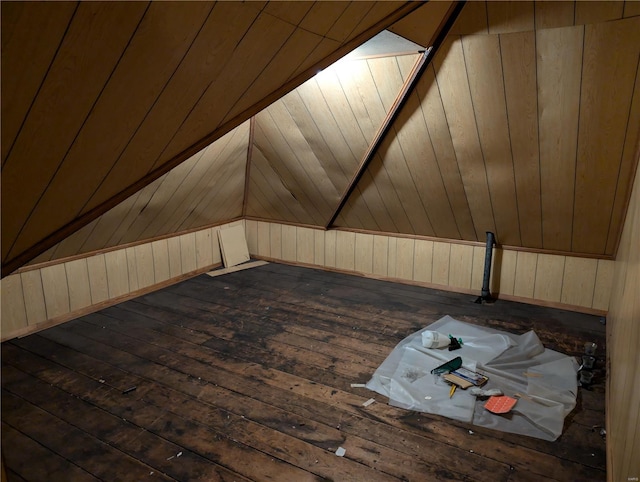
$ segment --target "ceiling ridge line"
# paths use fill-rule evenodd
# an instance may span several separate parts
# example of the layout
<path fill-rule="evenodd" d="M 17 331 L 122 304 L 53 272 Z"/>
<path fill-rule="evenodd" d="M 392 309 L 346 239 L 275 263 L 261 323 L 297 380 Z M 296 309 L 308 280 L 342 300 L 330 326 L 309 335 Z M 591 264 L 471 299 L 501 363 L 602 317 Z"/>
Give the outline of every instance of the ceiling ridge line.
<path fill-rule="evenodd" d="M 359 166 L 343 193 L 339 203 L 324 228 L 329 229 L 335 222 L 350 196 L 374 157 L 379 147 L 391 128 L 408 99 L 409 95 L 414 91 L 418 82 L 440 48 L 467 1 L 458 1 L 453 3 L 446 13 L 433 39 L 432 46 L 425 51 L 414 67 L 398 95 L 391 108 L 363 156 Z"/>

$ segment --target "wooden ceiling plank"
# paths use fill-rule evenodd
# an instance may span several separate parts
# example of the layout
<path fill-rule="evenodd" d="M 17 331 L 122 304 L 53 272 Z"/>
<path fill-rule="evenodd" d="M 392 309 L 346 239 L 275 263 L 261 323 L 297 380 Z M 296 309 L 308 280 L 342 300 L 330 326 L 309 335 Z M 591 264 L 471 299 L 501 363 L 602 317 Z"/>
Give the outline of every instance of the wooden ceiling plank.
<path fill-rule="evenodd" d="M 502 1 L 498 2 L 492 1 L 487 1 L 487 14 L 490 34 L 498 34 L 518 32 L 534 30 L 534 1 Z"/>
<path fill-rule="evenodd" d="M 95 104 L 59 168 L 33 212 L 27 226 L 20 235 L 30 243 L 43 232 L 53 232 L 56 226 L 63 225 L 73 220 L 92 196 L 122 152 L 175 71 L 212 8 L 211 3 L 201 2 L 188 4 L 188 8 L 178 3 L 155 2 L 151 5 L 105 87 Z M 91 171 L 84 168 L 89 157 L 93 157 Z M 109 130 L 109 135 L 105 136 L 105 130 Z"/>
<path fill-rule="evenodd" d="M 247 207 L 247 202 L 249 194 L 250 180 L 250 175 L 252 155 L 253 148 L 254 144 L 255 126 L 255 116 L 252 116 L 249 121 L 249 135 L 248 139 L 247 152 L 245 164 L 245 185 L 244 189 L 243 202 L 242 215 L 246 217 Z"/>
<path fill-rule="evenodd" d="M 617 22 L 606 22 L 585 27 L 577 164 L 576 169 L 576 187 L 574 201 L 574 219 L 572 245 L 573 251 L 599 254 L 612 254 L 606 252 L 607 237 L 618 180 L 618 174 L 623 157 L 626 130 L 629 118 L 640 51 L 640 19 L 631 18 Z"/>
<path fill-rule="evenodd" d="M 636 16 L 640 16 L 640 2 L 633 0 L 626 0 L 624 3 L 623 17 L 626 18 Z"/>
<path fill-rule="evenodd" d="M 540 196 L 540 170 L 538 136 L 538 118 L 536 70 L 535 31 L 500 36 L 500 43 L 504 76 L 505 92 L 514 169 L 519 221 L 522 246 L 542 248 L 542 226 Z"/>
<path fill-rule="evenodd" d="M 256 143 L 284 184 L 294 197 L 304 206 L 306 211 L 313 216 L 315 225 L 323 221 L 326 211 L 330 208 L 319 189 L 315 186 L 314 182 L 298 161 L 298 154 L 287 141 L 288 130 L 297 128 L 288 115 L 283 117 L 275 109 L 269 108 L 256 116 Z M 330 182 L 325 176 L 324 182 L 327 186 Z"/>
<path fill-rule="evenodd" d="M 212 81 L 217 78 L 231 58 L 237 41 L 257 17 L 259 10 L 252 8 L 251 3 L 221 2 L 217 5 L 183 60 L 145 120 L 136 133 L 117 163 L 84 209 L 82 215 L 105 202 L 118 193 L 129 179 L 140 179 L 150 172 L 159 155 Z"/>
<path fill-rule="evenodd" d="M 2 123 L 2 136 L 1 149 L 3 166 L 25 119 L 49 70 L 72 18 L 76 11 L 78 3 L 74 2 L 57 3 L 49 2 L 42 3 L 30 2 L 7 2 L 2 4 L 2 64 L 1 71 L 12 74 L 3 76 L 1 85 L 2 93 L 1 113 Z"/>
<path fill-rule="evenodd" d="M 309 224 L 314 224 L 312 218 L 306 211 L 297 199 L 292 196 L 290 192 L 283 184 L 279 176 L 271 167 L 268 161 L 258 147 L 254 148 L 254 157 L 252 161 L 252 176 L 251 181 L 256 184 L 257 192 L 263 193 L 263 199 L 262 208 L 266 209 L 266 213 L 257 212 L 256 215 L 268 219 L 279 220 Z M 253 207 L 250 199 L 249 207 Z M 251 191 L 255 189 L 252 186 Z"/>
<path fill-rule="evenodd" d="M 333 184 L 327 175 L 326 169 L 322 160 L 318 159 L 301 132 L 296 122 L 282 102 L 276 102 L 266 110 L 271 116 L 274 124 L 282 134 L 287 146 L 290 150 L 291 157 L 282 157 L 282 161 L 288 161 L 288 169 L 299 183 L 302 190 L 310 195 L 321 213 L 329 211 L 339 195 Z"/>
<path fill-rule="evenodd" d="M 348 181 L 348 176 L 344 171 L 342 165 L 337 160 L 327 138 L 322 133 L 318 124 L 307 108 L 300 95 L 298 89 L 284 97 L 280 100 L 294 118 L 299 129 L 317 158 L 322 161 L 328 177 L 331 181 L 335 189 L 341 189 Z"/>
<path fill-rule="evenodd" d="M 461 40 L 457 38 L 451 38 L 443 48 L 442 55 L 436 57 L 434 64 L 436 79 L 440 92 L 447 121 L 474 225 L 477 239 L 484 239 L 486 231 L 491 231 L 495 233 L 496 228 L 492 209 L 487 177 L 482 155 L 469 87 Z"/>
<path fill-rule="evenodd" d="M 423 229 L 417 230 L 419 234 L 455 239 L 460 238 L 460 236 L 445 188 L 443 180 L 428 133 L 417 90 L 409 98 L 405 107 L 400 114 L 397 120 L 396 137 L 400 144 L 409 173 L 415 186 L 423 208 L 423 213 L 415 212 L 410 212 L 411 217 L 422 216 L 429 220 L 430 230 Z"/>
<path fill-rule="evenodd" d="M 184 151 L 185 146 L 189 146 L 191 139 L 201 139 L 221 125 L 224 117 L 230 112 L 245 93 L 255 78 L 256 73 L 262 72 L 294 32 L 295 27 L 268 14 L 261 14 L 242 38 L 240 43 L 234 50 L 233 55 L 221 73 L 209 86 L 156 161 L 152 169 L 156 169 Z M 272 79 L 273 85 L 271 91 L 276 90 L 279 85 L 279 79 Z M 224 95 L 220 95 L 221 89 L 224 89 Z"/>
<path fill-rule="evenodd" d="M 464 35 L 489 33 L 487 9 L 487 3 L 485 0 L 467 1 L 464 8 L 457 20 L 450 30 L 450 35 Z"/>
<path fill-rule="evenodd" d="M 420 76 L 441 45 L 463 7 L 464 3 L 457 3 L 447 13 L 446 19 L 444 19 L 438 32 L 432 48 L 427 54 L 427 51 L 417 64 L 412 74 L 407 80 L 394 104 L 390 109 L 388 114 L 364 156 L 357 171 L 343 195 L 340 202 L 326 226 L 327 228 L 331 226 L 350 195 L 364 172 L 367 168 L 373 157 L 375 152 L 393 123 L 399 111 L 402 107 L 408 94 L 412 91 Z"/>
<path fill-rule="evenodd" d="M 226 114 L 222 120 L 223 123 L 227 122 L 242 112 L 251 107 L 253 99 L 266 97 L 280 86 L 274 84 L 270 79 L 278 78 L 277 74 L 291 68 L 292 65 L 301 65 L 312 53 L 323 38 L 304 30 L 299 29 L 294 31 L 274 57 L 259 75 L 252 82 L 245 92 L 240 95 L 238 100 Z"/>
<path fill-rule="evenodd" d="M 572 26 L 574 23 L 576 1 L 543 1 L 541 2 L 534 2 L 535 14 L 535 25 L 536 29 L 542 29 Z"/>
<path fill-rule="evenodd" d="M 462 39 L 466 68 L 476 124 L 486 171 L 492 208 L 496 227 L 495 235 L 500 244 L 521 245 L 520 226 L 518 216 L 518 200 L 516 196 L 514 170 L 509 133 L 500 48 L 499 37 L 494 35 L 486 36 L 469 36 Z"/>
<path fill-rule="evenodd" d="M 238 190 L 238 185 L 244 185 L 245 168 L 248 134 L 248 127 L 247 122 L 232 132 L 239 131 L 230 149 L 218 155 L 208 154 L 207 165 L 207 170 L 202 177 L 202 181 L 195 185 L 180 203 L 179 207 L 160 230 L 167 232 L 173 232 L 181 230 L 188 226 L 191 227 L 200 226 L 229 219 L 226 215 L 224 201 L 226 196 L 235 205 L 239 198 L 241 205 L 244 194 L 243 188 Z M 239 217 L 242 213 L 240 208 L 240 213 L 234 212 L 232 218 Z M 216 202 L 220 204 L 219 208 L 215 207 Z"/>
<path fill-rule="evenodd" d="M 477 237 L 457 160 L 442 101 L 437 83 L 435 79 L 435 71 L 432 64 L 423 75 L 415 90 L 421 99 L 421 106 L 428 136 L 440 171 L 450 205 L 454 215 L 457 227 L 462 239 L 477 240 Z"/>
<path fill-rule="evenodd" d="M 581 25 L 605 22 L 622 18 L 624 7 L 624 1 L 612 0 L 582 1 L 578 0 L 576 3 L 575 18 L 575 25 Z"/>
<path fill-rule="evenodd" d="M 424 47 L 429 47 L 433 39 L 442 19 L 453 3 L 452 1 L 436 1 L 434 2 L 426 2 L 421 8 L 390 26 L 388 30 Z"/>
<path fill-rule="evenodd" d="M 303 19 L 312 7 L 314 2 L 267 2 L 264 8 L 264 12 L 274 16 L 281 20 L 294 25 L 298 25 Z"/>
<path fill-rule="evenodd" d="M 207 196 L 218 182 L 217 178 L 224 178 L 229 171 L 245 171 L 246 156 L 249 134 L 249 123 L 246 122 L 206 148 L 196 166 L 190 172 L 183 182 L 184 187 L 176 198 L 167 200 L 166 204 L 172 204 L 174 210 L 163 215 L 164 224 L 158 229 L 165 232 L 176 231 L 184 218 L 189 218 L 189 213 L 202 198 Z"/>
<path fill-rule="evenodd" d="M 378 10 L 384 10 L 389 13 L 389 9 L 393 5 L 381 5 L 380 2 L 369 2 L 351 1 L 339 17 L 325 34 L 327 38 L 342 42 L 354 35 L 354 32 L 358 32 L 362 30 L 363 26 L 369 24 L 365 21 L 368 14 L 381 15 Z M 369 9 L 365 5 L 370 5 Z"/>
<path fill-rule="evenodd" d="M 348 7 L 350 2 L 323 2 L 314 2 L 311 8 L 299 24 L 300 28 L 307 30 L 321 36 L 326 37 L 328 32 L 345 11 Z M 361 6 L 368 10 L 370 7 L 370 2 L 365 6 Z"/>
<path fill-rule="evenodd" d="M 50 69 L 2 171 L 3 182 L 2 197 L 3 210 L 12 216 L 2 216 L 2 242 L 3 262 L 27 248 L 27 242 L 18 241 L 19 233 L 26 225 L 26 221 L 58 168 L 61 160 L 69 148 L 121 56 L 145 11 L 147 5 L 142 3 L 127 3 L 109 4 L 88 2 L 81 3 Z M 102 62 L 93 61 L 97 56 Z M 105 36 L 111 41 L 104 43 Z"/>
<path fill-rule="evenodd" d="M 573 201 L 575 182 L 575 169 L 579 111 L 583 37 L 583 27 L 566 27 L 554 29 L 536 31 L 539 135 L 541 189 L 541 200 L 543 227 L 543 248 L 566 251 L 571 251 L 571 228 L 573 221 Z"/>
<path fill-rule="evenodd" d="M 638 164 L 640 160 L 640 65 L 635 78 L 635 86 L 626 134 L 621 166 L 618 176 L 618 182 L 612 211 L 606 248 L 606 252 L 615 257 L 617 253 L 629 206 L 634 177 L 638 175 Z"/>

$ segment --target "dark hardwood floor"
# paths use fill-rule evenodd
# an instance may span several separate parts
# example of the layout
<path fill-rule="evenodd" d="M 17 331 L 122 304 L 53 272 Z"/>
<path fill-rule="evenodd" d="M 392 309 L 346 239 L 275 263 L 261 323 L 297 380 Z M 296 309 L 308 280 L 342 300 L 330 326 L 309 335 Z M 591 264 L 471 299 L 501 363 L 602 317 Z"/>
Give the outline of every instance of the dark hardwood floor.
<path fill-rule="evenodd" d="M 577 408 L 566 419 L 564 434 L 555 443 L 496 431 L 443 418 L 390 407 L 383 397 L 351 383 L 365 383 L 395 345 L 406 336 L 447 314 L 464 321 L 518 333 L 534 329 L 546 346 L 575 356 L 581 353 L 584 341 L 595 341 L 604 355 L 605 330 L 598 317 L 503 301 L 490 305 L 474 305 L 472 296 L 439 291 L 290 266 L 271 264 L 217 277 L 205 275 L 39 333 L 2 344 L 2 451 L 9 480 L 72 481 L 97 480 L 315 481 L 452 480 L 480 481 L 605 480 L 605 441 L 599 430 L 604 424 L 604 374 L 602 358 L 592 390 L 580 389 Z M 344 458 L 334 455 L 339 445 L 347 449 Z M 371 397 L 378 401 L 365 408 L 362 404 Z"/>

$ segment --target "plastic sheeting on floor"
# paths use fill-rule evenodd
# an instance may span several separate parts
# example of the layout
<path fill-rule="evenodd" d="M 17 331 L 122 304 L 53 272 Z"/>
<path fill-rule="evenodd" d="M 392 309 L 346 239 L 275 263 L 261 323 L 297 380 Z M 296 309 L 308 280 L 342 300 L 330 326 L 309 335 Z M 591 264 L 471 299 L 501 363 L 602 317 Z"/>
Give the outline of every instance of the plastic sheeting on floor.
<path fill-rule="evenodd" d="M 552 441 L 561 435 L 565 417 L 576 405 L 578 363 L 574 358 L 545 348 L 533 331 L 518 335 L 469 324 L 447 316 L 406 338 L 398 344 L 376 371 L 365 387 L 388 397 L 390 405 L 412 410 L 439 415 L 503 431 L 526 435 Z M 476 398 L 467 390 L 457 389 L 450 399 L 450 385 L 440 377 L 430 373 L 432 369 L 458 356 L 462 358 L 464 367 L 488 376 L 489 380 L 482 389 L 499 388 L 505 395 L 518 397 L 518 401 L 511 412 L 500 416 L 485 409 L 486 398 Z M 447 348 L 426 348 L 422 346 L 422 333 L 428 329 L 463 339 L 463 347 L 450 352 Z"/>

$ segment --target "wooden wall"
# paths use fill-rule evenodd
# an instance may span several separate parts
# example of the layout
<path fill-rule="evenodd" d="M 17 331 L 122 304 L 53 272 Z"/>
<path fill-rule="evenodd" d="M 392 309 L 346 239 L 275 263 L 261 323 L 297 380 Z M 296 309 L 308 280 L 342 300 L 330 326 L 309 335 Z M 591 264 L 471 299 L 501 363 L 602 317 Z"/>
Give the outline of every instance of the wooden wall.
<path fill-rule="evenodd" d="M 342 230 L 326 230 L 246 219 L 247 241 L 251 255 L 261 258 L 337 270 L 382 279 L 387 279 L 449 290 L 479 294 L 482 284 L 485 250 L 481 243 L 464 243 L 428 239 L 421 237 L 399 236 Z M 614 261 L 600 259 L 496 249 L 493 258 L 492 292 L 502 298 L 602 314 L 608 309 Z"/>
<path fill-rule="evenodd" d="M 640 477 L 640 381 L 640 173 L 636 173 L 634 187 L 614 270 L 610 308 L 607 323 L 608 336 L 607 349 L 608 366 L 607 391 L 607 428 L 608 480 L 612 482 L 634 480 Z"/>
<path fill-rule="evenodd" d="M 206 271 L 221 264 L 221 256 L 217 232 L 219 229 L 243 223 L 243 220 L 190 232 L 184 234 L 120 248 L 41 267 L 27 268 L 0 280 L 1 300 L 1 339 L 4 340 L 43 328 L 154 290 L 198 273 Z"/>

